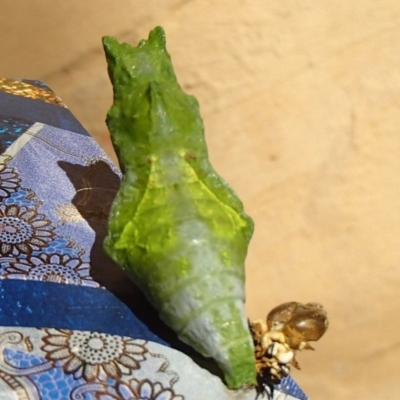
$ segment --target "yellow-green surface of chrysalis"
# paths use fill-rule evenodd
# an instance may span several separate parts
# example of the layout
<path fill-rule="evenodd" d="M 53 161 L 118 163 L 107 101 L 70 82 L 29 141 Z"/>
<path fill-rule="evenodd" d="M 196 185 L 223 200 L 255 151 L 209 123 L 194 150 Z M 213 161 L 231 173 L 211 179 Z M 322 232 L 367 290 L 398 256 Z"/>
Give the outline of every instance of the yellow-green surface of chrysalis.
<path fill-rule="evenodd" d="M 223 372 L 227 386 L 232 389 L 256 383 L 254 349 L 244 310 L 244 264 L 249 242 L 253 232 L 253 222 L 244 212 L 241 201 L 230 187 L 215 171 L 209 161 L 198 103 L 194 97 L 184 93 L 178 83 L 166 48 L 164 30 L 159 27 L 150 32 L 148 40 L 142 40 L 136 48 L 107 36 L 103 38 L 109 74 L 114 90 L 114 102 L 107 116 L 107 122 L 123 174 L 122 183 L 111 210 L 105 248 L 110 257 L 119 264 L 141 289 L 158 312 L 162 320 L 178 333 L 180 339 L 190 345 L 203 355 L 215 359 Z"/>

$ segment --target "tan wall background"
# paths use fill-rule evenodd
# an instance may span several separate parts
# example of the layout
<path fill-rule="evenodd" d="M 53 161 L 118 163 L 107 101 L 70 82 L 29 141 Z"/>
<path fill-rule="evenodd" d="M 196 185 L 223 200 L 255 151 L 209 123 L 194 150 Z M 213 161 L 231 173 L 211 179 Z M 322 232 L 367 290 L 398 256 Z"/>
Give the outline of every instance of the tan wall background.
<path fill-rule="evenodd" d="M 330 313 L 331 327 L 315 351 L 298 356 L 303 369 L 293 375 L 312 399 L 336 400 L 365 399 L 400 399 L 400 77 L 400 2 L 393 0 L 275 0 L 214 0 L 22 1 L 2 0 L 1 4 L 0 31 L 1 76 L 44 79 L 68 105 L 89 131 L 111 155 L 111 148 L 103 118 L 111 102 L 111 91 L 100 41 L 101 36 L 107 34 L 135 44 L 157 24 L 166 29 L 169 48 L 182 86 L 200 100 L 212 160 L 216 168 L 239 193 L 249 214 L 255 219 L 256 227 L 247 262 L 247 307 L 249 318 L 261 318 L 278 303 L 290 300 L 322 302 Z"/>

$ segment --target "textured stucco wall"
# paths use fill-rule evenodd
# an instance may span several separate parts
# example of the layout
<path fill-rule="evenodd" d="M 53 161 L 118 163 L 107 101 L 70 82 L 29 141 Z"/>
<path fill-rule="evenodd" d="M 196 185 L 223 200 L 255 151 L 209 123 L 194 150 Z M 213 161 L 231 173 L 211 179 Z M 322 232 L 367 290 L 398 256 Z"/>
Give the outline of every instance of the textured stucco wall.
<path fill-rule="evenodd" d="M 256 227 L 247 262 L 247 310 L 250 318 L 263 317 L 270 308 L 281 302 L 290 300 L 322 302 L 330 313 L 331 325 L 328 334 L 316 345 L 317 351 L 298 355 L 303 370 L 293 374 L 313 400 L 398 399 L 400 391 L 398 364 L 400 353 L 400 72 L 400 2 L 393 0 L 301 0 L 266 1 L 262 0 L 198 1 L 166 0 L 72 1 L 64 2 L 42 1 L 19 2 L 3 0 L 0 21 L 2 62 L 0 75 L 44 79 L 58 93 L 101 144 L 111 152 L 103 117 L 112 100 L 100 40 L 101 35 L 109 34 L 134 44 L 156 25 L 162 25 L 167 33 L 168 46 L 183 87 L 199 99 L 204 117 L 211 158 L 216 168 L 239 193 L 249 214 L 255 219 Z"/>

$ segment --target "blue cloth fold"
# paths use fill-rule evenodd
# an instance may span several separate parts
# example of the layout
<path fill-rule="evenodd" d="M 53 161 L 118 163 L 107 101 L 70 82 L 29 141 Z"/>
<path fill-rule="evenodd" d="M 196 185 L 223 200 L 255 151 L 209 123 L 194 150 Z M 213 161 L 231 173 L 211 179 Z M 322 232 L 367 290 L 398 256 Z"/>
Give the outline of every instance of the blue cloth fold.
<path fill-rule="evenodd" d="M 156 342 L 167 346 L 169 345 L 155 335 L 120 301 L 113 295 L 105 289 L 37 281 L 7 279 L 0 281 L 0 326 L 13 326 L 78 330 L 86 330 L 124 336 Z"/>

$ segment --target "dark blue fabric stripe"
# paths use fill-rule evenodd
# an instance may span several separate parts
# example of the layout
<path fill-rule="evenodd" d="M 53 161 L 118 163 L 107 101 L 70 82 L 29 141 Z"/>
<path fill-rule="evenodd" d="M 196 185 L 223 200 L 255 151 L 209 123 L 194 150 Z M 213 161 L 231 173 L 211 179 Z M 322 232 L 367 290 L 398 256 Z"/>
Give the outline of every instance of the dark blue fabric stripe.
<path fill-rule="evenodd" d="M 2 279 L 0 283 L 0 326 L 13 326 L 94 331 L 152 341 L 168 346 L 170 346 L 154 334 L 121 302 L 113 295 L 105 289 L 28 280 L 22 280 Z"/>
<path fill-rule="evenodd" d="M 66 130 L 84 135 L 89 135 L 85 129 L 68 109 L 55 104 L 47 103 L 38 99 L 32 99 L 3 92 L 0 91 L 0 113 L 12 117 L 19 118 L 35 122 L 38 122 Z"/>

